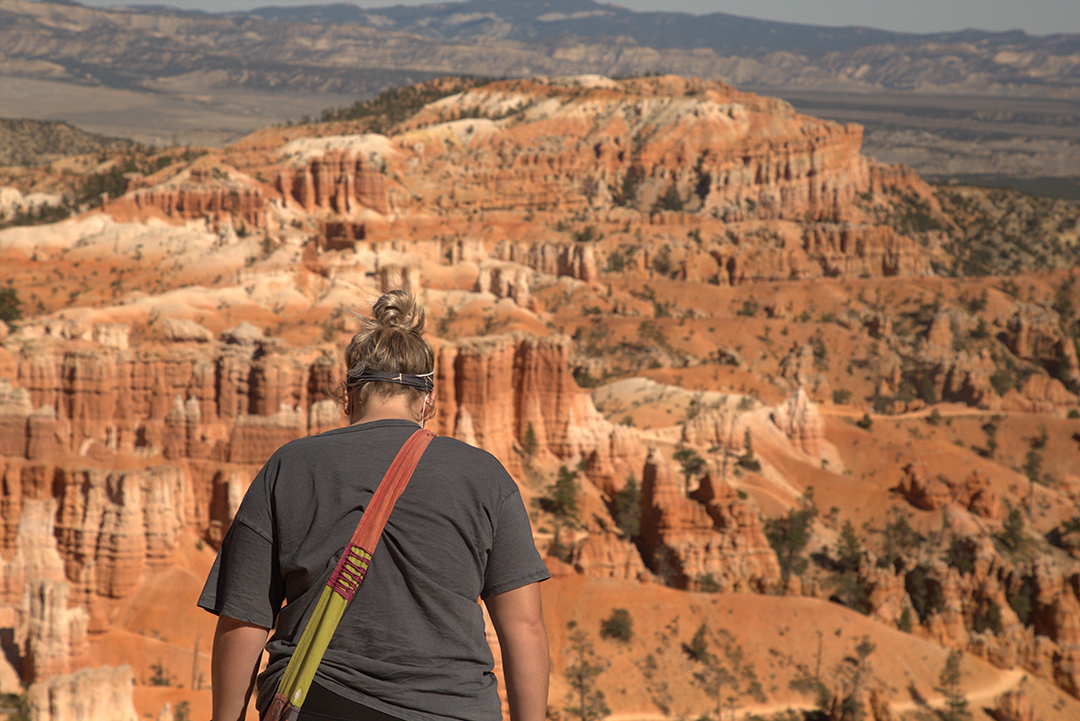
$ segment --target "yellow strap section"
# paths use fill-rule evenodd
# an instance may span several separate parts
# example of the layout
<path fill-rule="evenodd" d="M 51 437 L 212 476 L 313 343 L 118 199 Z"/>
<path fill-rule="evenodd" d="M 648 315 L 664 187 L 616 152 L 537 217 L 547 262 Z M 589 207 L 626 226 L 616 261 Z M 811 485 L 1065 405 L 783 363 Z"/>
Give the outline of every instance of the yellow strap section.
<path fill-rule="evenodd" d="M 305 628 L 304 632 L 279 684 L 278 692 L 284 695 L 292 705 L 299 707 L 302 705 L 321 660 L 347 605 L 346 600 L 328 587 L 324 586 L 321 596 L 315 609 Z"/>

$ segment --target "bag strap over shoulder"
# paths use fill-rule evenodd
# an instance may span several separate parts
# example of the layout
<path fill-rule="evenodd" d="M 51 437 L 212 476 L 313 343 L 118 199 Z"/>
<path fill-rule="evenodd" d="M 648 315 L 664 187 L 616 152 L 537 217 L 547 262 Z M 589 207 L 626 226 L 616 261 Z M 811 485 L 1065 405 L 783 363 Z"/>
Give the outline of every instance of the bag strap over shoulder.
<path fill-rule="evenodd" d="M 435 434 L 419 428 L 401 448 L 376 491 L 326 585 L 284 672 L 271 705 L 264 716 L 264 721 L 295 721 L 319 665 L 345 609 L 363 580 L 386 523 L 397 500 L 407 485 L 416 466 Z"/>
<path fill-rule="evenodd" d="M 405 443 L 394 460 L 372 498 L 327 584 L 329 588 L 350 602 L 365 574 L 390 514 L 398 498 L 405 489 L 418 462 L 435 434 L 419 428 Z"/>

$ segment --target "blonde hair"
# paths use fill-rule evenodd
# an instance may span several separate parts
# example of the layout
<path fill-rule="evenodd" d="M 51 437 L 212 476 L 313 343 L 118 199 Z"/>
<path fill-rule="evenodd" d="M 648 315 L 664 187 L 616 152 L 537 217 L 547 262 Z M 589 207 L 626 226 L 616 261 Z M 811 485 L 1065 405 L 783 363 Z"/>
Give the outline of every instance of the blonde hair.
<path fill-rule="evenodd" d="M 403 290 L 392 290 L 380 297 L 373 306 L 370 317 L 360 315 L 361 330 L 354 335 L 345 351 L 345 360 L 347 367 L 346 384 L 350 386 L 360 374 L 366 371 L 375 371 L 422 375 L 430 373 L 434 368 L 434 352 L 423 337 L 425 313 L 410 294 Z M 410 394 L 412 402 L 420 402 L 426 394 L 420 389 L 388 382 L 368 381 L 359 385 L 359 392 L 353 390 L 353 402 L 361 413 L 371 396 L 387 398 L 400 394 Z"/>

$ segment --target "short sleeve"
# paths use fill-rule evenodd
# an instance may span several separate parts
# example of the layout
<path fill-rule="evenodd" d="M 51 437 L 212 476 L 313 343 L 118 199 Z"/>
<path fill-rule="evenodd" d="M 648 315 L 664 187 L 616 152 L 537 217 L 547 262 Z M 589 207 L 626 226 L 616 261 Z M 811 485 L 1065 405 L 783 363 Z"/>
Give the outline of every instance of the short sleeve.
<path fill-rule="evenodd" d="M 531 583 L 549 579 L 550 575 L 535 546 L 528 516 L 519 492 L 515 491 L 506 496 L 501 504 L 491 548 L 487 562 L 481 600 Z"/>
<path fill-rule="evenodd" d="M 267 628 L 273 627 L 284 598 L 284 587 L 272 542 L 254 531 L 241 521 L 234 520 L 226 535 L 198 601 L 199 606 L 217 615 L 223 615 Z"/>
<path fill-rule="evenodd" d="M 273 526 L 266 482 L 269 462 L 252 482 L 237 513 L 226 534 L 197 604 L 215 615 L 223 615 L 267 628 L 272 628 L 285 597 L 285 590 L 272 533 Z"/>

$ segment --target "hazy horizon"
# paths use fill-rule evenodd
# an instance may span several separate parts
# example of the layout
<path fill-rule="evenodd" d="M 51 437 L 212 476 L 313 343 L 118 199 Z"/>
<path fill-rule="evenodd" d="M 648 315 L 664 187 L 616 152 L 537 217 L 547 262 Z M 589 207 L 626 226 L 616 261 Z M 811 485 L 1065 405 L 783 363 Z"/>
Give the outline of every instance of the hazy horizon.
<path fill-rule="evenodd" d="M 706 14 L 719 12 L 774 21 L 827 26 L 863 26 L 899 32 L 929 33 L 976 29 L 990 31 L 1022 30 L 1031 35 L 1066 33 L 1080 33 L 1080 3 L 1076 0 L 619 0 L 609 3 L 640 12 L 658 11 Z M 332 4 L 341 0 L 169 0 L 165 2 L 117 2 L 113 0 L 78 0 L 86 5 L 100 7 L 123 5 L 167 5 L 181 9 L 211 12 L 246 11 L 268 6 L 294 6 Z M 435 0 L 354 0 L 351 4 L 366 8 L 429 4 Z M 465 0 L 441 0 L 453 3 Z"/>

